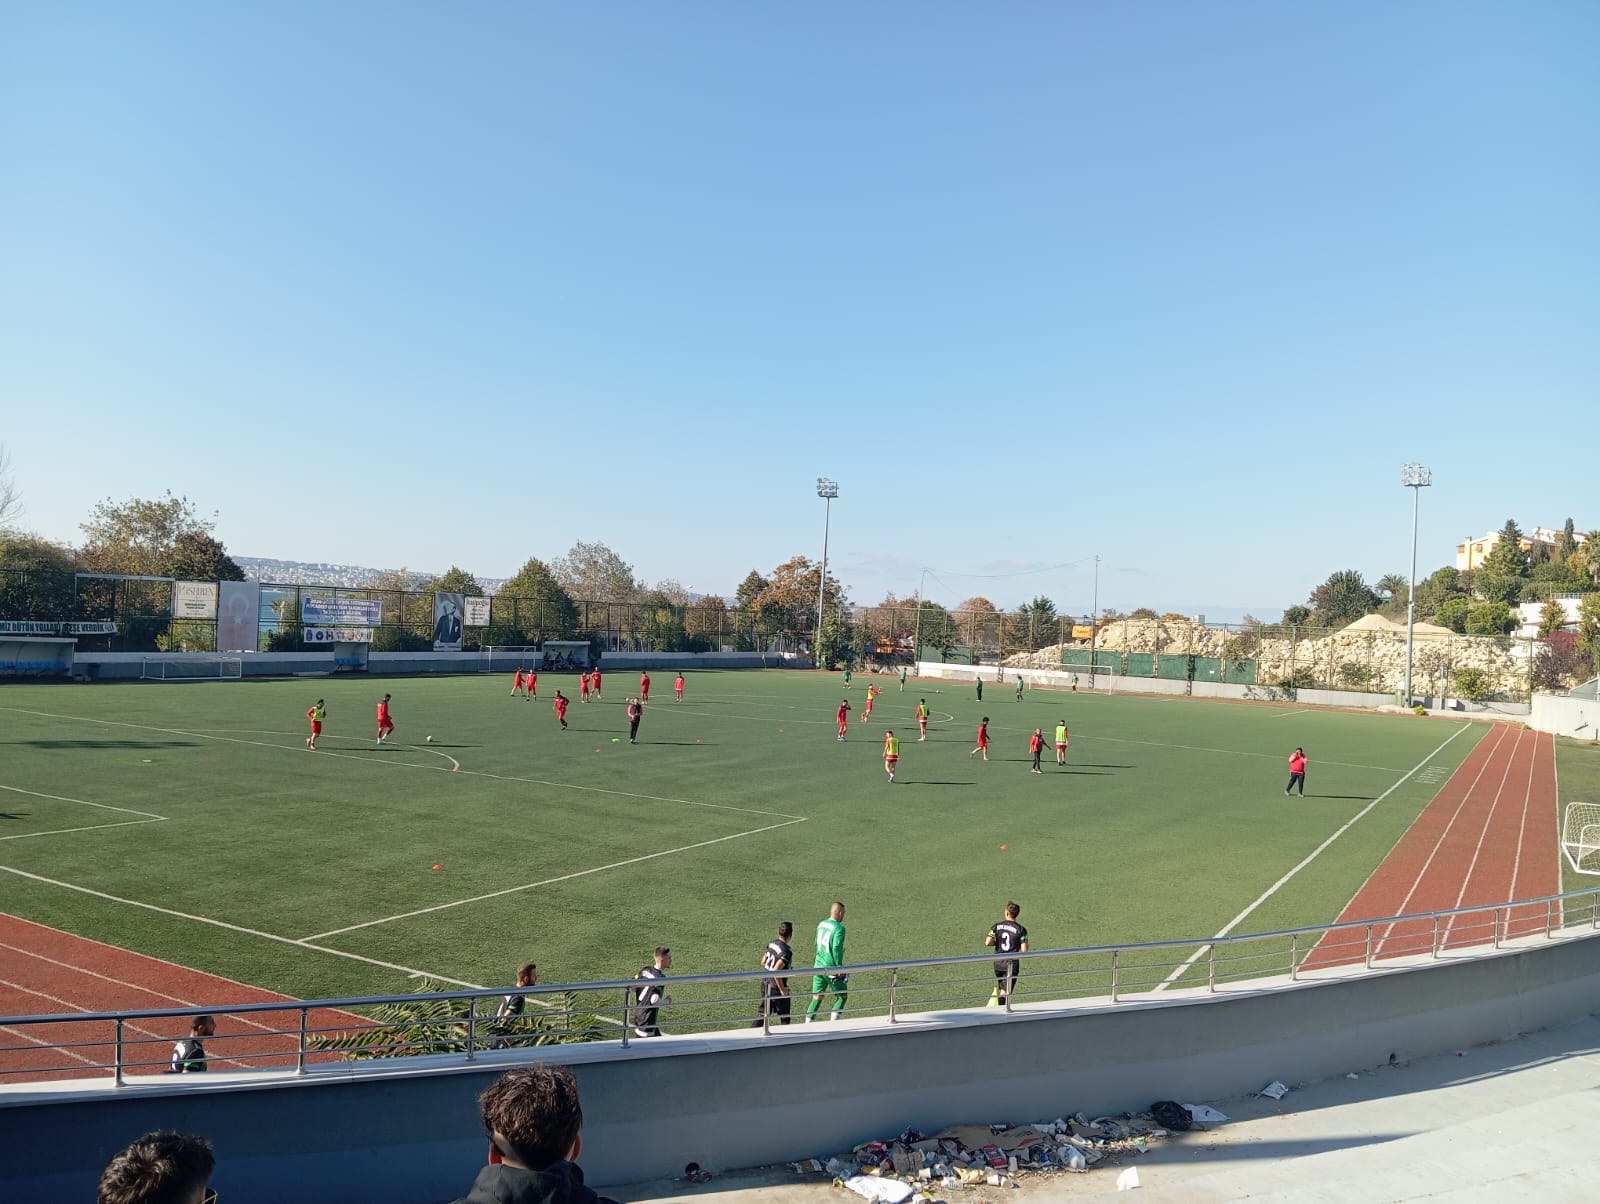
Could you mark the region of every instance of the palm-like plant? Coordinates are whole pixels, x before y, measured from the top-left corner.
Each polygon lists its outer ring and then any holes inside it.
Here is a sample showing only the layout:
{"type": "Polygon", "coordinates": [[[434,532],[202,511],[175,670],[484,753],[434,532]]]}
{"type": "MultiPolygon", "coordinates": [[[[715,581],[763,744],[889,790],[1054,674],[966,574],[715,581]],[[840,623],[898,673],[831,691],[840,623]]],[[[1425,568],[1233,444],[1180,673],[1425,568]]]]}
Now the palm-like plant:
{"type": "Polygon", "coordinates": [[[576,994],[563,991],[552,996],[556,1006],[546,1014],[524,1015],[503,1020],[481,1014],[471,1015],[471,999],[442,997],[438,993],[450,990],[448,985],[424,978],[415,989],[420,998],[413,1001],[376,1005],[370,1009],[373,1025],[332,1033],[307,1035],[307,1049],[342,1053],[347,1061],[467,1052],[470,1027],[473,1048],[536,1046],[601,1040],[600,1019],[595,1013],[578,1011],[576,994]]]}
{"type": "Polygon", "coordinates": [[[1390,601],[1404,598],[1409,588],[1408,580],[1401,575],[1391,573],[1383,576],[1376,583],[1374,589],[1390,601]]]}

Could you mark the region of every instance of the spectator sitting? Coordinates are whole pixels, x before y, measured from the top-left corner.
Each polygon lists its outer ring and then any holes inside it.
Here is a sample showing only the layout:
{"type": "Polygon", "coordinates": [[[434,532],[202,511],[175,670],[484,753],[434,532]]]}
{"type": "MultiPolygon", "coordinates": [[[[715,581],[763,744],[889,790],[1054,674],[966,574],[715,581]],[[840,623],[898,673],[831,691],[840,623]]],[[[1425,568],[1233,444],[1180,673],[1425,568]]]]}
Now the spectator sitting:
{"type": "Polygon", "coordinates": [[[171,1131],[157,1131],[142,1136],[114,1157],[105,1168],[98,1183],[97,1204],[214,1204],[218,1194],[207,1186],[215,1162],[212,1146],[205,1138],[171,1131]]]}
{"type": "Polygon", "coordinates": [[[577,1159],[582,1149],[582,1115],[576,1080],[568,1069],[542,1064],[512,1069],[499,1077],[479,1098],[482,1120],[490,1142],[487,1165],[481,1169],[470,1192],[453,1204],[618,1204],[586,1187],[577,1159]]]}
{"type": "Polygon", "coordinates": [[[175,1043],[170,1064],[164,1073],[204,1072],[208,1069],[206,1053],[202,1041],[215,1035],[215,1021],[211,1015],[200,1015],[192,1018],[189,1037],[175,1043]]]}

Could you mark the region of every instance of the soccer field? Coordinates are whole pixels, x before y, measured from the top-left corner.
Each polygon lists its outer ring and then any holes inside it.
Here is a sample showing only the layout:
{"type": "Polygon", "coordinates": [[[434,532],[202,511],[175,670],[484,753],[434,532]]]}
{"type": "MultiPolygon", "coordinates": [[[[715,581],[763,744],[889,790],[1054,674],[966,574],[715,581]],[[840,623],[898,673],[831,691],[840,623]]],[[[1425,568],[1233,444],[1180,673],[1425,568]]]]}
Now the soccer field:
{"type": "Polygon", "coordinates": [[[886,679],[872,719],[836,742],[833,709],[848,695],[859,720],[867,680],[789,671],[691,672],[684,702],[672,701],[670,672],[657,672],[636,747],[628,744],[625,705],[638,674],[608,673],[603,703],[573,704],[563,733],[547,700],[557,687],[577,699],[572,675],[541,674],[537,703],[509,697],[510,677],[7,686],[0,693],[6,751],[0,772],[0,911],[301,998],[410,990],[416,972],[467,985],[506,985],[519,961],[537,960],[543,983],[631,977],[659,943],[673,947],[675,975],[754,968],[779,919],[794,921],[796,965],[810,965],[812,928],[835,897],[847,902],[848,960],[856,962],[976,953],[1007,898],[1019,900],[1033,949],[1215,934],[1278,884],[1238,927],[1241,932],[1331,921],[1487,728],[1480,725],[1282,707],[1032,691],[1021,701],[993,685],[981,706],[968,685],[886,679]],[[1072,731],[1068,767],[1031,774],[1028,735],[1064,718],[1072,731]],[[1311,758],[1306,799],[1285,799],[1286,757],[1299,744],[1311,758]],[[329,708],[321,750],[307,751],[304,711],[320,696],[329,708]],[[394,745],[374,745],[374,702],[393,692],[394,745]],[[886,783],[880,747],[887,726],[903,739],[898,782],[886,783]],[[968,756],[980,715],[992,719],[989,763],[968,756]],[[913,709],[924,696],[934,714],[927,743],[917,744],[913,709]],[[1279,881],[1375,800],[1379,803],[1287,881],[1279,881]]]}

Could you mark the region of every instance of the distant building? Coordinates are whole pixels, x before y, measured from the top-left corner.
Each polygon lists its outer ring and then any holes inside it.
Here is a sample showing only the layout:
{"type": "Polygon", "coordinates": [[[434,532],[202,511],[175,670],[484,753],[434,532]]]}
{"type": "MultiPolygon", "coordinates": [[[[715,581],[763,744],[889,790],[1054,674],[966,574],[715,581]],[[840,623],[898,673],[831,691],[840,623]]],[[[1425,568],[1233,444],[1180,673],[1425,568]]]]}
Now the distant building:
{"type": "MultiPolygon", "coordinates": [[[[1461,571],[1474,570],[1481,566],[1501,540],[1500,532],[1492,532],[1482,538],[1469,538],[1456,545],[1456,568],[1461,571]]],[[[1536,542],[1553,550],[1561,538],[1562,531],[1536,527],[1521,537],[1519,545],[1523,551],[1530,551],[1536,542]]],[[[1581,546],[1585,537],[1583,533],[1576,533],[1576,540],[1581,546]]]]}
{"type": "MultiPolygon", "coordinates": [[[[1538,636],[1544,601],[1521,603],[1512,609],[1519,624],[1517,635],[1522,638],[1530,639],[1538,636]]],[[[1579,619],[1579,609],[1583,594],[1559,594],[1552,599],[1561,604],[1567,617],[1562,629],[1575,629],[1579,619]]]]}

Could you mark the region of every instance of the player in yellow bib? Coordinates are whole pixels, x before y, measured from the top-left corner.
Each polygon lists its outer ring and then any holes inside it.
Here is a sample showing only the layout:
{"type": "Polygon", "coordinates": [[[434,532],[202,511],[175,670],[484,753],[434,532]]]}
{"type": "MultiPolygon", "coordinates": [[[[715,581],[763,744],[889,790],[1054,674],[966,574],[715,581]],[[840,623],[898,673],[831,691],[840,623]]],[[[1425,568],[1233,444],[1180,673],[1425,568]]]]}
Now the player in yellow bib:
{"type": "Polygon", "coordinates": [[[1065,720],[1063,718],[1055,728],[1054,739],[1056,762],[1059,766],[1065,766],[1069,737],[1068,728],[1065,720]]]}
{"type": "Polygon", "coordinates": [[[919,742],[925,742],[927,729],[930,713],[926,702],[923,698],[916,709],[916,717],[919,728],[919,742]]]}
{"type": "Polygon", "coordinates": [[[890,783],[894,781],[896,768],[899,757],[899,740],[891,730],[886,732],[883,748],[884,765],[890,783]]]}

